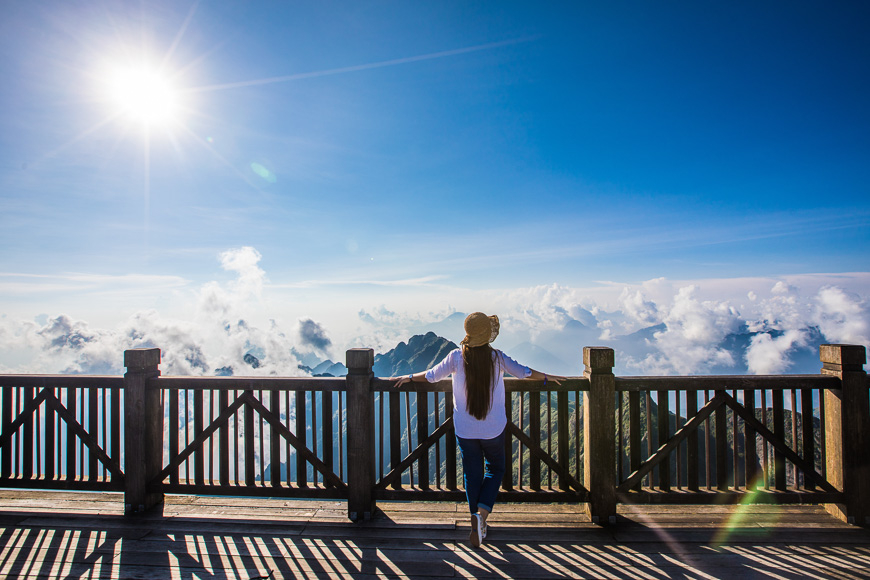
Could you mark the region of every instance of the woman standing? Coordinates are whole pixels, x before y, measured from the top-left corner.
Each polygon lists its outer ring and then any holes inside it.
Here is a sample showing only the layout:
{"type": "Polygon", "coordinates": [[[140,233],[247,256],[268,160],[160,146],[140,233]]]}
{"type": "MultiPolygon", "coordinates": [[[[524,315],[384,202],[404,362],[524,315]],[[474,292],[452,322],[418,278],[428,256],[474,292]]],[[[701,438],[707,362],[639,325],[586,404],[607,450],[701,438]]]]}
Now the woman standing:
{"type": "Polygon", "coordinates": [[[486,520],[491,512],[506,468],[505,447],[505,430],[506,426],[504,373],[515,377],[549,381],[559,384],[565,377],[544,374],[522,365],[489,345],[499,334],[499,317],[476,312],[466,317],[464,325],[466,335],[459,348],[452,351],[435,367],[426,371],[392,379],[396,380],[395,387],[424,379],[432,384],[452,375],[453,382],[454,426],[461,453],[466,493],[471,516],[471,532],[469,539],[473,547],[479,547],[487,533],[486,520]]]}

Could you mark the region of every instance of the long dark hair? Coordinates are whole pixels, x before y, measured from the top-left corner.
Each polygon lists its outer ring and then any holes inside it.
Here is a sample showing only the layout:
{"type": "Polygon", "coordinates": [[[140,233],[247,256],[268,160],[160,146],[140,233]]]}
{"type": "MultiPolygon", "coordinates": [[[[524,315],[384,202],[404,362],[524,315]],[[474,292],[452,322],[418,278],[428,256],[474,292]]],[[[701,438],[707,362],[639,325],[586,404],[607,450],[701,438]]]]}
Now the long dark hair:
{"type": "Polygon", "coordinates": [[[482,420],[489,414],[492,404],[494,384],[493,378],[495,373],[492,347],[488,343],[481,346],[473,347],[463,346],[462,351],[466,383],[466,412],[477,420],[482,420]]]}

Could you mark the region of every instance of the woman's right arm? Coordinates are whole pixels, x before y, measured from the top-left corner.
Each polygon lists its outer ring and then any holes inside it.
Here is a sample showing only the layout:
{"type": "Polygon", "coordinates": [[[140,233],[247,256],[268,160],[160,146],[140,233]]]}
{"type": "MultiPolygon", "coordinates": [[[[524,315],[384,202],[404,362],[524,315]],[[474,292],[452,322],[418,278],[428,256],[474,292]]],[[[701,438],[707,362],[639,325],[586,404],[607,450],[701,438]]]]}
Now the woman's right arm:
{"type": "Polygon", "coordinates": [[[457,358],[455,353],[459,353],[459,358],[461,361],[461,351],[458,349],[449,353],[441,362],[431,369],[421,373],[415,373],[401,377],[392,377],[388,380],[395,380],[393,387],[396,388],[408,382],[437,382],[447,377],[456,370],[457,358]]]}

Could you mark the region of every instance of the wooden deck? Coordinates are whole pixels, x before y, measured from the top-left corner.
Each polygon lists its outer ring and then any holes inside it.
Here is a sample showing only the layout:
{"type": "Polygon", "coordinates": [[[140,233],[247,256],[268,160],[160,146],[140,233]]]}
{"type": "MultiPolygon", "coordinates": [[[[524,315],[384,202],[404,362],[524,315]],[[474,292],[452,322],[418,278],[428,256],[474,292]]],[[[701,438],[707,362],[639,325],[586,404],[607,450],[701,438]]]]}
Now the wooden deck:
{"type": "Polygon", "coordinates": [[[621,506],[618,524],[604,528],[592,524],[576,506],[521,504],[497,505],[485,547],[475,550],[467,544],[469,526],[464,504],[382,502],[374,520],[357,524],[347,521],[345,502],[168,496],[161,513],[124,517],[121,494],[0,490],[0,578],[248,579],[262,577],[281,578],[441,578],[445,577],[500,578],[809,578],[870,578],[870,530],[841,523],[816,506],[621,506]]]}

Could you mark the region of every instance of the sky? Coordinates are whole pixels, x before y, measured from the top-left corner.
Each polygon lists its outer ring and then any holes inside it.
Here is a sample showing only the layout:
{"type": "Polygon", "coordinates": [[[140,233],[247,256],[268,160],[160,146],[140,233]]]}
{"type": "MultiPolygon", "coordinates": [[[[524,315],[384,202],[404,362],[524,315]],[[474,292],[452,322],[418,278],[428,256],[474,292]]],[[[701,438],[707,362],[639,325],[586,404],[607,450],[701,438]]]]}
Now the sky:
{"type": "Polygon", "coordinates": [[[870,343],[870,69],[870,6],[863,2],[491,2],[35,1],[0,5],[0,301],[0,372],[121,372],[123,348],[158,346],[163,350],[164,374],[208,374],[227,365],[246,373],[242,356],[252,351],[265,362],[256,372],[296,375],[301,352],[341,361],[346,348],[365,346],[382,353],[414,333],[433,329],[458,342],[464,313],[480,310],[503,318],[500,347],[567,374],[579,374],[582,345],[615,346],[619,371],[642,374],[818,372],[818,342],[870,343]]]}

